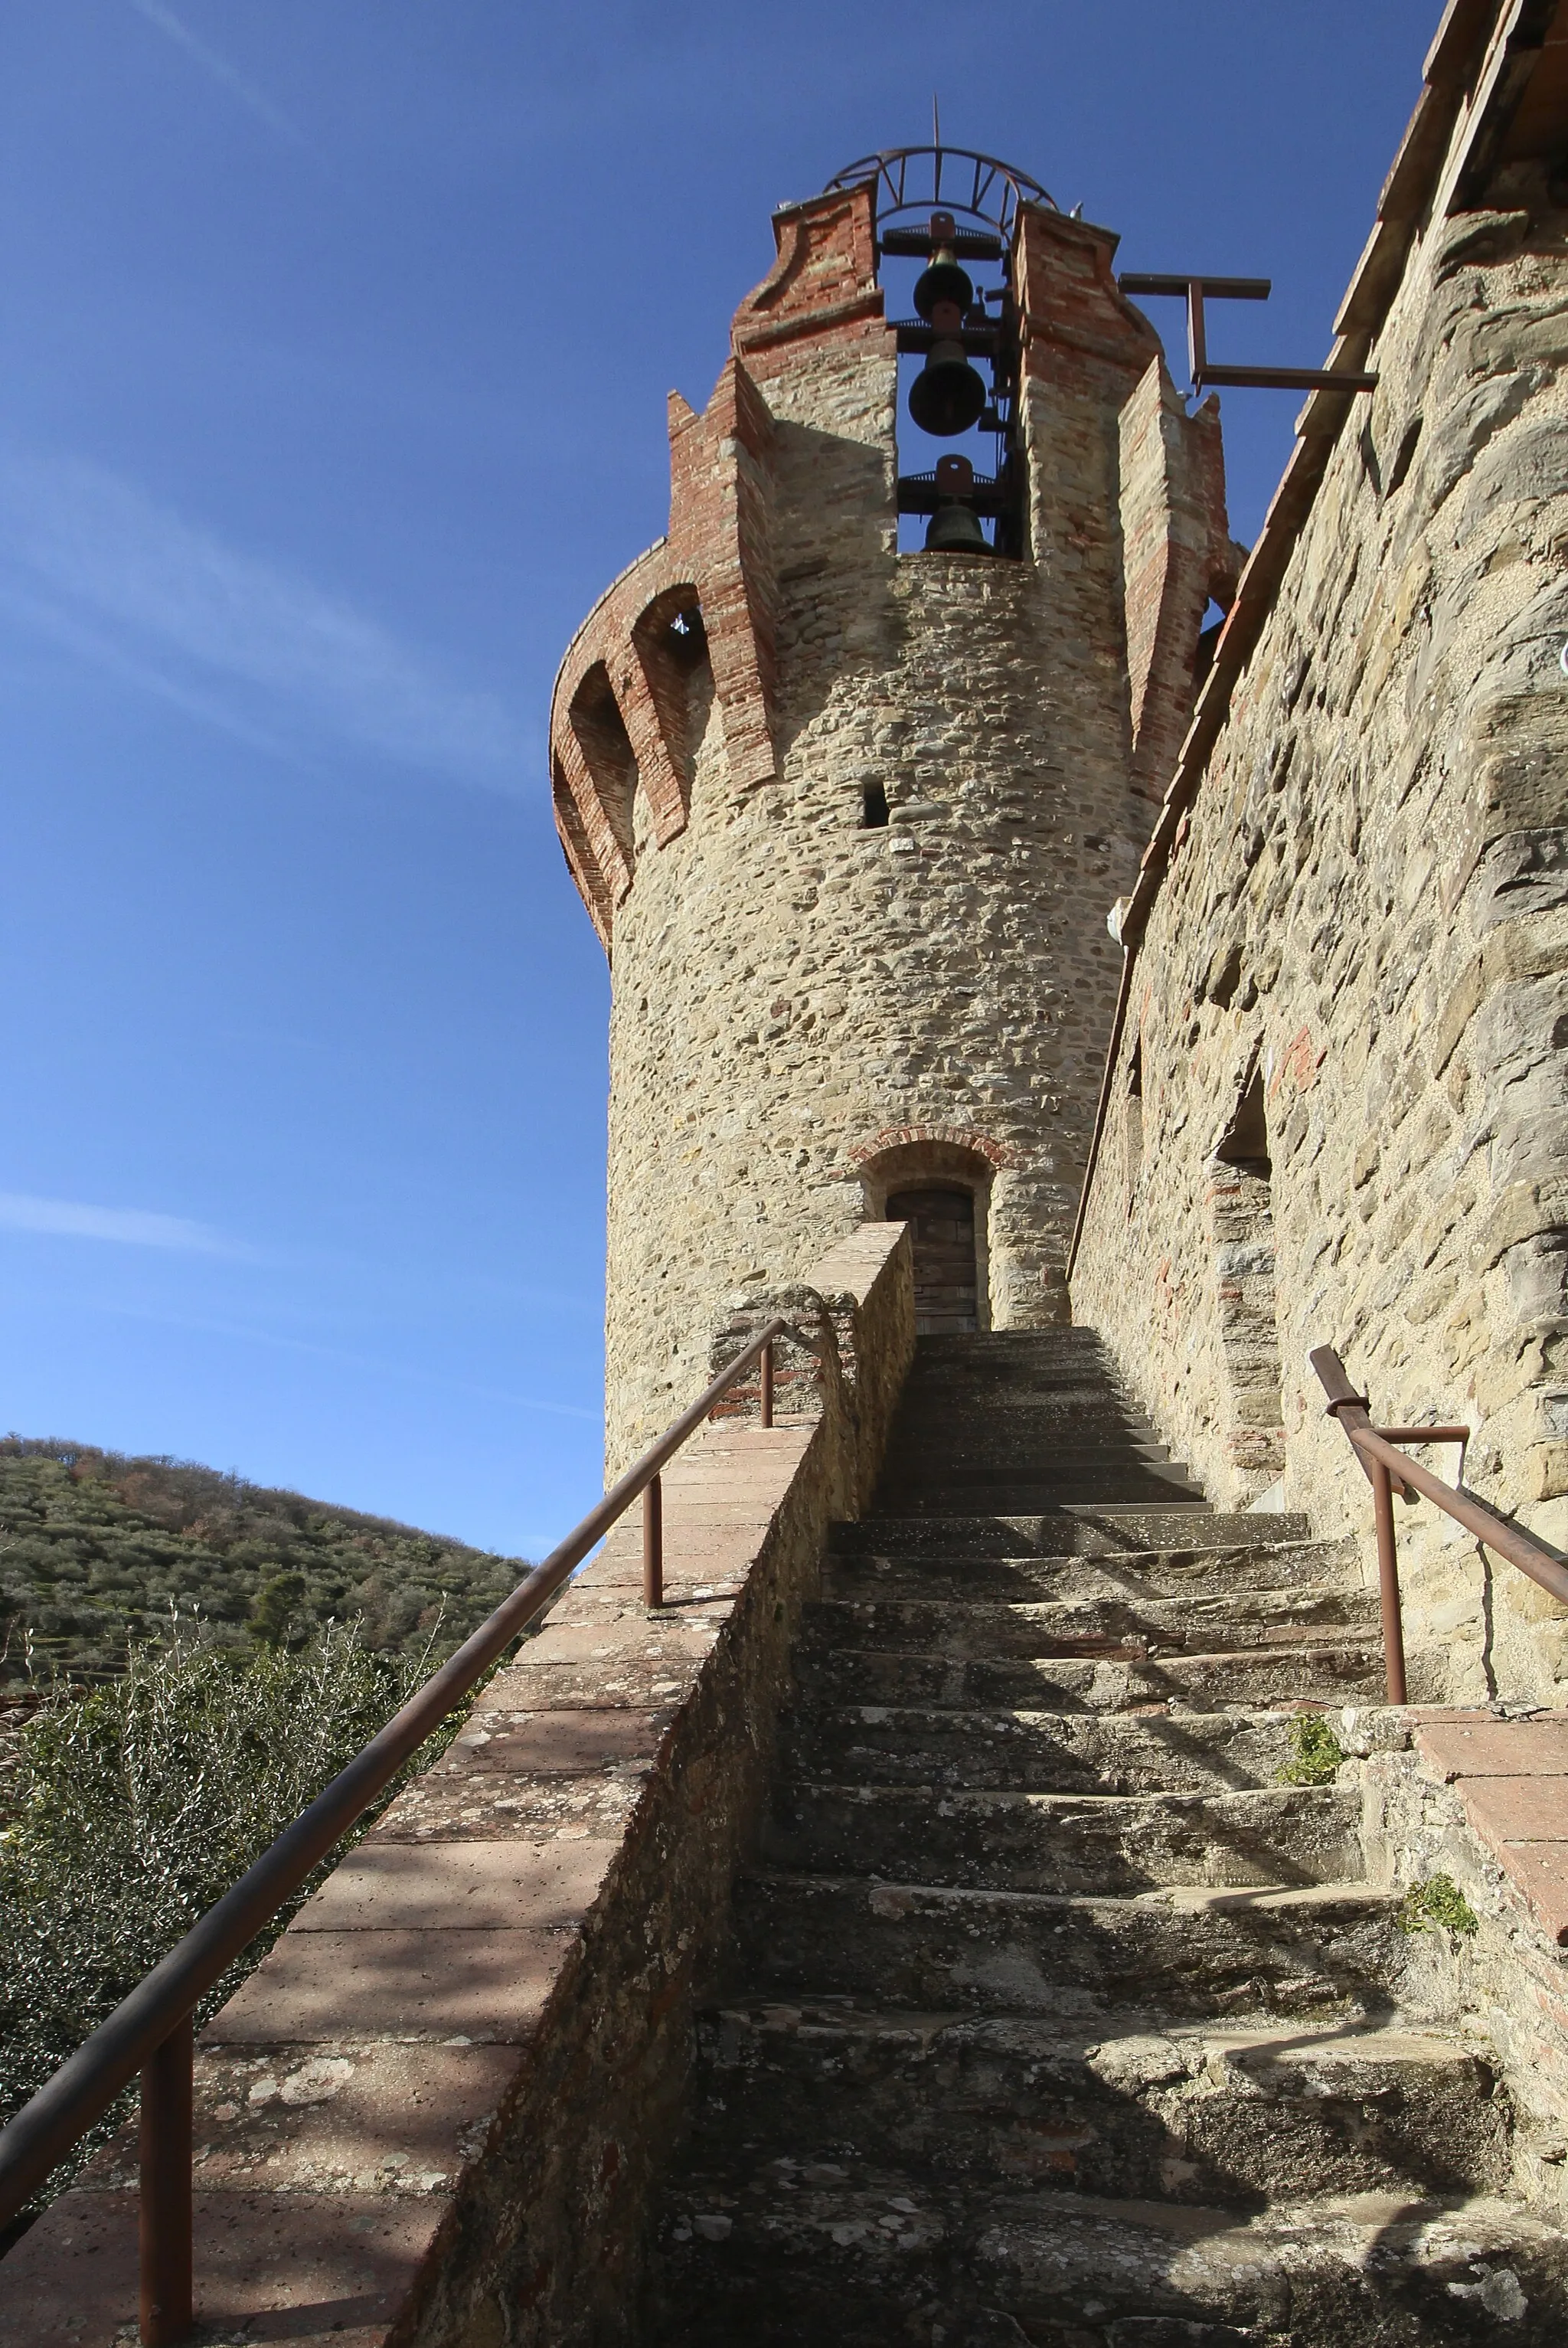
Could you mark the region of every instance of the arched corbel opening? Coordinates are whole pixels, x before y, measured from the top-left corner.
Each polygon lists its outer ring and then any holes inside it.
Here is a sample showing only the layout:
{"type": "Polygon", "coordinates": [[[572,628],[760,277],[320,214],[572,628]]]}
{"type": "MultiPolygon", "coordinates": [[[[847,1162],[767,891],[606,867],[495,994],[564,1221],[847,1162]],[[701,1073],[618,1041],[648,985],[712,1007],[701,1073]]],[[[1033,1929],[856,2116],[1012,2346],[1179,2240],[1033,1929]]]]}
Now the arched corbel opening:
{"type": "MultiPolygon", "coordinates": [[[[677,796],[679,819],[682,824],[689,808],[696,753],[706,728],[713,697],[713,679],[706,631],[695,586],[687,582],[666,589],[643,610],[632,625],[631,639],[637,665],[645,687],[666,769],[665,787],[677,796]]],[[[674,807],[661,810],[667,828],[677,812],[674,807]]]]}
{"type": "Polygon", "coordinates": [[[605,664],[599,660],[587,668],[569,703],[569,722],[594,788],[595,795],[629,869],[633,861],[633,801],[638,780],[637,757],[605,664]]]}
{"type": "Polygon", "coordinates": [[[958,1334],[990,1328],[989,1228],[993,1165],[980,1151],[947,1139],[919,1138],[888,1146],[859,1164],[867,1220],[903,1220],[909,1224],[914,1262],[917,1334],[958,1334]]]}
{"type": "Polygon", "coordinates": [[[600,865],[560,757],[552,757],[552,798],[559,839],[566,862],[602,942],[608,949],[613,915],[614,901],[612,889],[600,865]]]}
{"type": "Polygon", "coordinates": [[[1272,1198],[1272,1170],[1263,1070],[1255,1060],[1240,1087],[1235,1107],[1211,1159],[1209,1190],[1213,1221],[1213,1262],[1220,1338],[1226,1384],[1225,1449],[1245,1497],[1254,1497],[1282,1475],[1285,1464],[1281,1401],[1281,1367],[1276,1298],[1276,1245],[1272,1198]]]}

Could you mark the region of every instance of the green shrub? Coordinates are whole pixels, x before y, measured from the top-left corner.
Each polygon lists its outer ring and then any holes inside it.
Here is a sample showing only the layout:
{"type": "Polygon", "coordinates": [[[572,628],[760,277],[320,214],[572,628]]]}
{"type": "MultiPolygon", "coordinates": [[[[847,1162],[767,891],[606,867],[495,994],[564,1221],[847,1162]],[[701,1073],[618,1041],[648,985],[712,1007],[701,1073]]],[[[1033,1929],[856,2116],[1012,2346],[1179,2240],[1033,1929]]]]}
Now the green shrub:
{"type": "Polygon", "coordinates": [[[419,1653],[437,1619],[456,1644],[522,1579],[526,1564],[395,1523],[168,1458],[130,1457],[69,1442],[0,1438],[0,1684],[26,1684],[35,1667],[85,1681],[118,1673],[128,1641],[159,1637],[171,1610],[201,1615],[208,1639],[245,1656],[256,1643],[302,1647],[321,1622],[359,1621],[366,1647],[419,1653]]]}
{"type": "MultiPolygon", "coordinates": [[[[357,1625],[325,1624],[295,1652],[266,1643],[238,1655],[176,1622],[168,1644],[131,1647],[122,1676],[84,1696],[59,1687],[21,1733],[5,1782],[6,1823],[0,1836],[0,2120],[23,2104],[381,1726],[428,1673],[433,1655],[371,1652],[357,1625]]],[[[341,1853],[334,1853],[201,2004],[203,2017],[225,2000],[341,1853]]],[[[404,1773],[425,1766],[439,1744],[433,1739],[404,1773]]]]}
{"type": "Polygon", "coordinates": [[[1278,1783],[1314,1787],[1332,1782],[1346,1756],[1326,1718],[1321,1714],[1311,1713],[1298,1715],[1290,1728],[1286,1759],[1277,1773],[1278,1783]]]}
{"type": "Polygon", "coordinates": [[[1480,1920],[1449,1875],[1440,1872],[1411,1886],[1405,1894],[1397,1919],[1400,1930],[1409,1935],[1439,1928],[1457,1936],[1467,1937],[1476,1934],[1480,1920]]]}
{"type": "Polygon", "coordinates": [[[263,1584],[251,1609],[247,1626],[251,1637],[261,1644],[275,1647],[292,1643],[298,1633],[299,1612],[306,1593],[305,1577],[298,1571],[286,1571],[272,1577],[263,1584]]]}

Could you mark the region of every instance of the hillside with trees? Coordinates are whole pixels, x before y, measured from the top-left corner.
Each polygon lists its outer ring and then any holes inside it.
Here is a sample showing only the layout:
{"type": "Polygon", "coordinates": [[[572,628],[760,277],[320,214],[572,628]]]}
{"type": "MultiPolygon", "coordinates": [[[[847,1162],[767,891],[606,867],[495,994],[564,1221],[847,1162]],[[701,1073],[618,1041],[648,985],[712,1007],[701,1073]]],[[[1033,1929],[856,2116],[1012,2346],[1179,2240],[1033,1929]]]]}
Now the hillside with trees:
{"type": "Polygon", "coordinates": [[[98,1680],[124,1670],[128,1643],[164,1637],[173,1617],[202,1623],[208,1641],[249,1654],[262,1647],[302,1648],[323,1623],[358,1622],[365,1648],[399,1654],[455,1645],[524,1574],[526,1562],[169,1457],[129,1457],[87,1446],[9,1437],[0,1444],[0,1686],[62,1674],[77,1682],[98,1680]]]}

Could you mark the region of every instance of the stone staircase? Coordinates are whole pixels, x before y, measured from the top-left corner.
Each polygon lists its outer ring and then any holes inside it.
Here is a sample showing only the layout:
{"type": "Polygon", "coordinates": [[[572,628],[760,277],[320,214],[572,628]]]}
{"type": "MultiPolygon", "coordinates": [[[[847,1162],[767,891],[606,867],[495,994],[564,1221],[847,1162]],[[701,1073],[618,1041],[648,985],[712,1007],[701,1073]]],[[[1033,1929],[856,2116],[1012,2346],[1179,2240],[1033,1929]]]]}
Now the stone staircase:
{"type": "Polygon", "coordinates": [[[875,1513],[836,1530],[824,1595],[808,1627],[764,1862],[740,1885],[733,1993],[702,2023],[696,2116],[664,2207],[651,2337],[678,2348],[913,2344],[917,2348],[1217,2348],[1557,2341],[1568,2309],[1564,2236],[1512,2194],[1512,2112],[1484,2041],[1400,2011],[1409,1951],[1391,1897],[1363,1881],[1355,1785],[1281,1783],[1294,1721],[1307,1709],[1377,1702],[1381,1671],[1374,1611],[1348,1548],[1309,1539],[1304,1519],[1213,1510],[1121,1393],[1091,1331],[922,1339],[875,1513]]]}

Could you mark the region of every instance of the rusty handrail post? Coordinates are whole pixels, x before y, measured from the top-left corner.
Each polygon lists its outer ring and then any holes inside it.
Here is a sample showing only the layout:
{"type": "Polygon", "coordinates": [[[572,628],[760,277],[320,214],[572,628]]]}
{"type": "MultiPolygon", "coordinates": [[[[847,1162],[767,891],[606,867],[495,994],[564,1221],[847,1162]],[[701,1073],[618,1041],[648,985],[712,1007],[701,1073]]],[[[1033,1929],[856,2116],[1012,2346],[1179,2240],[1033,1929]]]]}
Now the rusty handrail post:
{"type": "Polygon", "coordinates": [[[148,2059],[140,2074],[139,2161],[139,2337],[143,2348],[170,2348],[188,2338],[193,2326],[192,2175],[193,2018],[189,2012],[148,2059]]]}
{"type": "Polygon", "coordinates": [[[1392,1479],[1389,1469],[1380,1459],[1368,1462],[1373,1494],[1379,1586],[1379,1599],[1388,1700],[1390,1704],[1404,1705],[1408,1700],[1392,1479]]]}
{"type": "Polygon", "coordinates": [[[663,1601],[663,1548],[661,1478],[656,1474],[645,1488],[643,1494],[643,1601],[649,1610],[661,1609],[663,1601]]]}
{"type": "Polygon", "coordinates": [[[1371,1426],[1368,1397],[1355,1393],[1337,1352],[1326,1346],[1313,1349],[1307,1356],[1327,1395],[1327,1411],[1337,1418],[1374,1489],[1386,1654],[1391,1702],[1405,1702],[1405,1670],[1391,1494],[1396,1482],[1407,1498],[1423,1495],[1471,1534],[1480,1547],[1503,1559],[1563,1602],[1568,1603],[1568,1562],[1512,1520],[1491,1510],[1462,1488],[1465,1452],[1471,1430],[1455,1424],[1378,1428],[1371,1426]],[[1401,1442],[1460,1444],[1461,1489],[1450,1486],[1395,1445],[1401,1442]]]}
{"type": "Polygon", "coordinates": [[[771,1337],[764,1349],[761,1360],[761,1426],[766,1429],[774,1426],[774,1343],[771,1337]]]}
{"type": "Polygon", "coordinates": [[[1356,1440],[1358,1432],[1370,1428],[1369,1398],[1353,1388],[1341,1359],[1331,1347],[1316,1348],[1308,1357],[1327,1395],[1327,1409],[1350,1438],[1357,1457],[1372,1487],[1378,1570],[1379,1603],[1388,1701],[1402,1705],[1408,1699],[1393,1498],[1393,1479],[1388,1463],[1365,1457],[1356,1440]]]}

